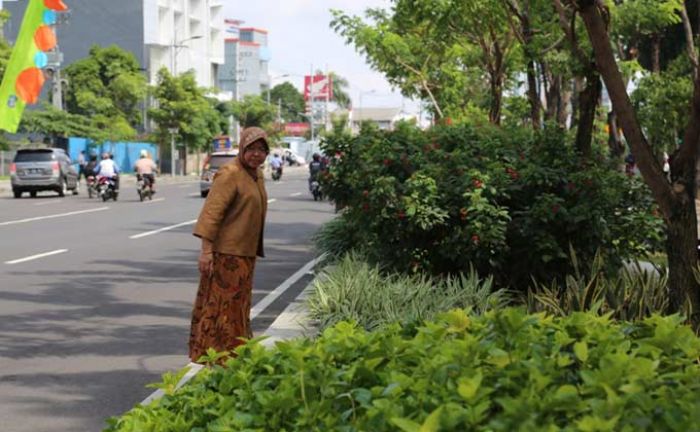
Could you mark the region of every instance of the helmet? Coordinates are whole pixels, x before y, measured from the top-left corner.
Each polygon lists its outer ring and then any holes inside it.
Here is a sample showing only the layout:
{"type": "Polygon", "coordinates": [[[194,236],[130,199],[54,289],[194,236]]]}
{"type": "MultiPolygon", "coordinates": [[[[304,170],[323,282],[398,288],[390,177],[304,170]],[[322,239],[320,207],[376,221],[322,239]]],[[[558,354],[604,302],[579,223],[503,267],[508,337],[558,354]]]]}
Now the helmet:
{"type": "Polygon", "coordinates": [[[143,148],[140,152],[140,158],[146,158],[148,155],[147,151],[144,149],[143,148]]]}
{"type": "Polygon", "coordinates": [[[110,154],[108,152],[104,152],[102,155],[102,159],[108,159],[110,158],[110,154]]]}
{"type": "Polygon", "coordinates": [[[316,161],[320,161],[321,156],[320,155],[319,153],[314,153],[313,156],[313,160],[316,161]]]}

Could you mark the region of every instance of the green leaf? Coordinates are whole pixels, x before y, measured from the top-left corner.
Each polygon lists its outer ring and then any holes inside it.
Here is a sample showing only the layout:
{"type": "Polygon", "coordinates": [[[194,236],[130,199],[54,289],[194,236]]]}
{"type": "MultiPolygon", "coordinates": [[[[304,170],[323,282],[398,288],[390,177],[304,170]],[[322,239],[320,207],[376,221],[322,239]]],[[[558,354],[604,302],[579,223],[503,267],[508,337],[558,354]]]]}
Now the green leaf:
{"type": "Polygon", "coordinates": [[[574,353],[579,360],[583,362],[586,362],[588,358],[588,347],[586,342],[585,341],[581,341],[576,343],[575,343],[573,347],[574,353]]]}
{"type": "Polygon", "coordinates": [[[398,427],[405,432],[421,432],[421,425],[411,420],[403,418],[392,418],[391,423],[398,427]]]}
{"type": "Polygon", "coordinates": [[[419,432],[436,432],[439,430],[440,422],[440,418],[442,413],[443,407],[439,407],[431,413],[426,419],[422,426],[420,427],[419,432]]]}
{"type": "Polygon", "coordinates": [[[469,402],[473,402],[481,384],[483,377],[480,369],[475,375],[470,378],[463,378],[459,381],[458,388],[458,392],[462,398],[469,402]]]}

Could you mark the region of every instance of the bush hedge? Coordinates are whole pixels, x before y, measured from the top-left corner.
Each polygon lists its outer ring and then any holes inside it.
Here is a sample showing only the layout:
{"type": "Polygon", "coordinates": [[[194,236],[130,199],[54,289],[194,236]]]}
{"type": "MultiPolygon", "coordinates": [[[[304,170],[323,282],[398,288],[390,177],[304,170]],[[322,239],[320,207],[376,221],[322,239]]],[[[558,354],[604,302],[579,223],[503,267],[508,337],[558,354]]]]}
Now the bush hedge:
{"type": "Polygon", "coordinates": [[[390,270],[405,272],[426,271],[433,274],[453,274],[468,271],[473,264],[481,274],[494,274],[500,285],[524,289],[534,279],[548,282],[572,272],[568,255],[571,246],[583,262],[591,262],[596,252],[601,251],[613,267],[619,267],[621,260],[642,256],[661,248],[663,226],[646,187],[636,178],[629,177],[618,171],[600,150],[592,159],[584,159],[577,154],[564,130],[552,126],[536,134],[530,130],[462,126],[441,126],[425,131],[402,124],[395,132],[366,129],[356,137],[341,134],[330,136],[323,144],[325,153],[333,156],[322,182],[325,192],[344,212],[330,230],[321,233],[319,245],[331,247],[336,255],[352,245],[362,249],[370,261],[390,270]]]}
{"type": "Polygon", "coordinates": [[[303,339],[277,343],[273,349],[266,349],[255,340],[237,349],[238,357],[204,371],[177,392],[110,421],[110,432],[203,431],[468,431],[696,431],[700,422],[700,365],[700,340],[675,317],[654,316],[638,323],[615,322],[595,314],[577,313],[562,318],[526,314],[523,310],[510,308],[470,317],[464,310],[453,310],[418,328],[403,328],[396,324],[371,333],[347,322],[328,329],[316,340],[303,339]]]}

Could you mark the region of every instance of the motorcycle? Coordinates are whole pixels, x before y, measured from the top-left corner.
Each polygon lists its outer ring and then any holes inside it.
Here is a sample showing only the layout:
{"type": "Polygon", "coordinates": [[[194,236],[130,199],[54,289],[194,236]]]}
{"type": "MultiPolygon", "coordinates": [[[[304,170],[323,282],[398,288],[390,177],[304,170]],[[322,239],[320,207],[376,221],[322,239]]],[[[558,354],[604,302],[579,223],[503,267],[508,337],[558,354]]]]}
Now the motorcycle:
{"type": "Polygon", "coordinates": [[[271,176],[273,181],[278,181],[281,179],[282,173],[282,168],[280,167],[276,169],[274,169],[272,170],[272,174],[271,176]]]}
{"type": "Polygon", "coordinates": [[[114,178],[99,177],[98,184],[98,192],[104,202],[108,201],[110,198],[117,202],[118,194],[116,187],[116,182],[114,178]]]}
{"type": "Polygon", "coordinates": [[[137,175],[137,190],[139,197],[140,201],[144,201],[146,199],[152,200],[153,192],[151,180],[148,176],[137,175]]]}
{"type": "Polygon", "coordinates": [[[97,181],[95,177],[91,175],[86,177],[86,184],[88,195],[89,198],[93,198],[99,194],[97,181]]]}
{"type": "Polygon", "coordinates": [[[323,195],[321,189],[320,184],[317,180],[313,180],[311,183],[311,192],[313,196],[315,201],[323,200],[323,195]]]}

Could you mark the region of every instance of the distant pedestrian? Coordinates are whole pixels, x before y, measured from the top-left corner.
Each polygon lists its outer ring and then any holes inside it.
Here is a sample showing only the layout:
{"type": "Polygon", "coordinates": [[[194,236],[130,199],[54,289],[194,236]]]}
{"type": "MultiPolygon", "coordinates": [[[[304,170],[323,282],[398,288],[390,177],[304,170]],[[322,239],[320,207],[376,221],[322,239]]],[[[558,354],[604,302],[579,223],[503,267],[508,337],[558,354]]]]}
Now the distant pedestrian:
{"type": "Polygon", "coordinates": [[[269,145],[266,133],[262,129],[254,127],[245,129],[241,134],[239,156],[231,163],[222,166],[216,174],[210,191],[198,218],[193,234],[201,239],[201,250],[199,260],[200,282],[192,314],[191,331],[189,342],[189,358],[196,363],[209,347],[221,352],[230,351],[244,342],[239,338],[252,338],[250,321],[253,275],[257,256],[264,257],[263,236],[267,207],[267,198],[261,166],[269,153],[269,145]]]}

